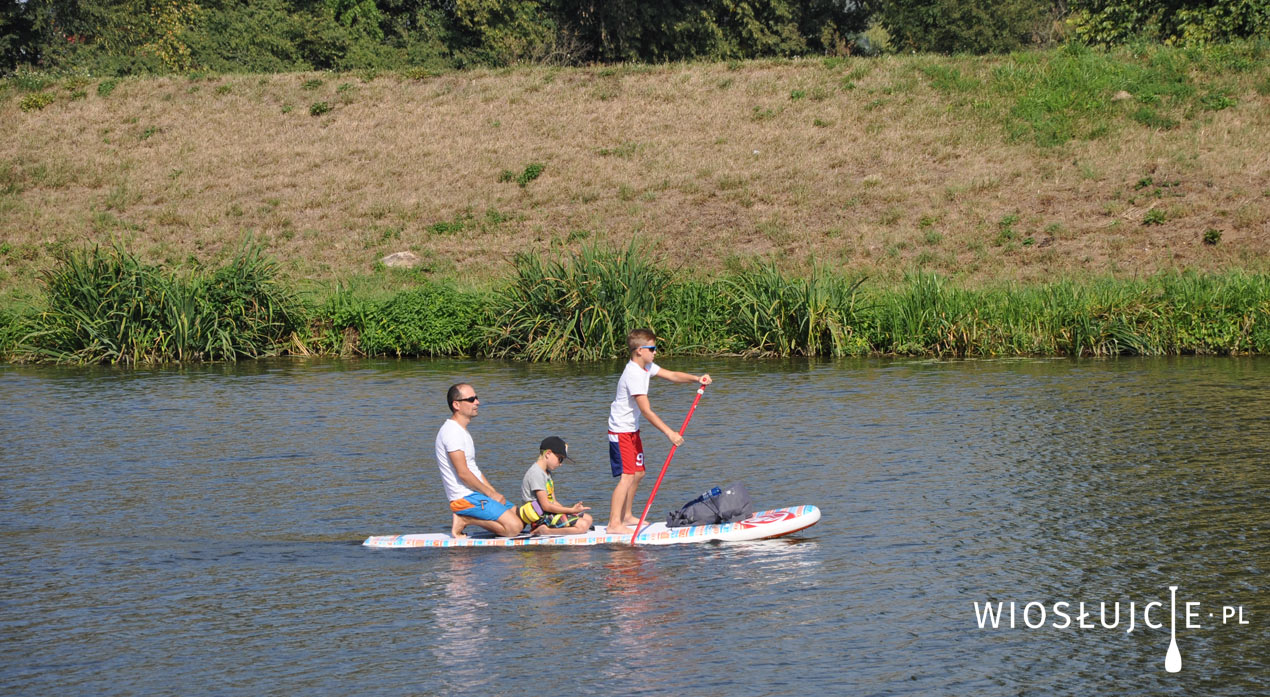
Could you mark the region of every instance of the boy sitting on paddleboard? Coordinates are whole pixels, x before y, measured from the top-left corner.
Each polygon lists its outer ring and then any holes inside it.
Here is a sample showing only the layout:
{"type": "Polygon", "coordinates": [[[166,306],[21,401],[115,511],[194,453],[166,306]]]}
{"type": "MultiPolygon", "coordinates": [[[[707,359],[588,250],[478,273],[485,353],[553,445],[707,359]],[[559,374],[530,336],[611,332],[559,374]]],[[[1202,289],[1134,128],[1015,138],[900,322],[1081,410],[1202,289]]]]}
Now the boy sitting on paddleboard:
{"type": "Polygon", "coordinates": [[[663,433],[676,446],[682,445],[684,438],[664,423],[651,409],[648,392],[650,378],[655,375],[676,383],[689,383],[712,384],[709,374],[696,375],[662,369],[653,361],[657,350],[655,335],[651,329],[635,329],[628,334],[627,341],[630,359],[618,381],[615,399],[611,404],[608,427],[611,473],[619,479],[612,496],[609,523],[605,531],[610,534],[631,534],[640,519],[633,514],[632,507],[637,487],[645,472],[643,449],[639,430],[641,416],[663,433]]]}
{"type": "Polygon", "coordinates": [[[533,535],[561,535],[586,533],[591,529],[592,517],[583,511],[591,510],[580,502],[568,507],[563,506],[557,501],[552,473],[566,460],[573,462],[567,453],[567,444],[561,438],[553,436],[543,440],[539,446],[540,454],[536,462],[528,469],[522,481],[522,498],[524,502],[517,510],[522,521],[531,527],[533,535]]]}

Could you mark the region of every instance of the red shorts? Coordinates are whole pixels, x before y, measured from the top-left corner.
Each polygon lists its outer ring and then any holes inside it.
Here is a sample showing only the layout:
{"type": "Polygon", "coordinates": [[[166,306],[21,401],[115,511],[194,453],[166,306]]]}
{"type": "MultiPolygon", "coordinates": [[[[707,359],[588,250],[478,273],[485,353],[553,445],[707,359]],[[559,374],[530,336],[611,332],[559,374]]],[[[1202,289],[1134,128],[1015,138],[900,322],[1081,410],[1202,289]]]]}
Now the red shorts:
{"type": "Polygon", "coordinates": [[[624,474],[634,474],[644,472],[644,453],[639,431],[620,433],[608,432],[611,470],[614,477],[618,477],[624,474]]]}

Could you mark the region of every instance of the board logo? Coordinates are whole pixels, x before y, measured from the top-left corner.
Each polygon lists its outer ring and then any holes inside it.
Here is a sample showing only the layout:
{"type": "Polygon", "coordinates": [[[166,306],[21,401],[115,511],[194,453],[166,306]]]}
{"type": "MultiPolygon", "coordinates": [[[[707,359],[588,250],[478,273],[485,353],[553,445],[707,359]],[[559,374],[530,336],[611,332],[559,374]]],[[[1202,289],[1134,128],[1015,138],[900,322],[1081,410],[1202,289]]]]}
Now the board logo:
{"type": "Polygon", "coordinates": [[[795,517],[793,512],[786,510],[765,511],[762,515],[754,516],[736,524],[743,528],[750,528],[774,523],[789,520],[795,517]]]}

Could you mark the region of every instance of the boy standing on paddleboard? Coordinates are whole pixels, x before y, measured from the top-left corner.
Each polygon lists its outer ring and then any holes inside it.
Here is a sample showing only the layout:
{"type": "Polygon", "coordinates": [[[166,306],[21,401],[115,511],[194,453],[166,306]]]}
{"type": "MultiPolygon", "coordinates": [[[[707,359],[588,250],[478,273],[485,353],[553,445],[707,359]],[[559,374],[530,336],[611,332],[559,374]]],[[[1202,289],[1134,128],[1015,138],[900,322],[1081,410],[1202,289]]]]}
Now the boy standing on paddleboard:
{"type": "Polygon", "coordinates": [[[521,533],[523,525],[513,506],[485,478],[476,463],[474,444],[467,427],[479,411],[479,400],[472,385],[459,382],[448,389],[447,398],[452,415],[439,430],[435,442],[435,455],[453,516],[451,533],[455,538],[464,537],[462,530],[469,524],[475,524],[500,536],[511,537],[521,533]]]}
{"type": "Polygon", "coordinates": [[[676,446],[682,445],[684,438],[666,424],[652,411],[648,397],[649,381],[652,376],[658,376],[676,383],[689,383],[712,384],[709,374],[696,375],[661,369],[654,361],[657,349],[655,336],[651,329],[635,329],[628,334],[627,341],[630,359],[618,381],[615,399],[611,404],[608,426],[611,473],[619,479],[612,496],[609,523],[605,531],[610,534],[630,534],[639,521],[632,508],[637,487],[645,472],[643,447],[640,437],[640,422],[641,416],[663,433],[676,446]]]}
{"type": "Polygon", "coordinates": [[[567,507],[560,504],[556,498],[553,473],[566,460],[573,462],[567,453],[567,445],[563,439],[552,436],[543,440],[539,446],[540,454],[537,460],[527,471],[522,481],[522,505],[517,508],[520,519],[532,528],[534,535],[561,535],[586,533],[591,529],[592,517],[584,511],[590,510],[579,502],[567,507]]]}

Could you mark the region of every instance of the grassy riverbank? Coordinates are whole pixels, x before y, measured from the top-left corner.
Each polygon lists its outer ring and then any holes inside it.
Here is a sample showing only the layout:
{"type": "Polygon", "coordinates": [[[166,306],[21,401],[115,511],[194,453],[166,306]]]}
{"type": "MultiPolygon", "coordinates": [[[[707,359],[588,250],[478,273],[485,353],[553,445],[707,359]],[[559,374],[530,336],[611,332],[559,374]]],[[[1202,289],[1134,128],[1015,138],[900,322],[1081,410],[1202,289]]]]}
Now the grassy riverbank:
{"type": "Polygon", "coordinates": [[[122,237],[139,256],[168,267],[225,263],[249,230],[295,282],[354,282],[392,290],[401,283],[377,261],[390,252],[411,250],[424,259],[419,278],[453,287],[494,287],[517,250],[552,255],[596,243],[622,247],[634,239],[702,282],[735,273],[762,259],[777,259],[783,273],[804,277],[819,263],[843,275],[899,285],[907,275],[937,273],[972,288],[1069,278],[1147,276],[1166,271],[1270,271],[1270,51],[1262,41],[1193,49],[1151,46],[1103,51],[1074,47],[987,57],[902,56],[575,68],[526,67],[446,73],[226,75],[124,79],[22,75],[0,83],[0,183],[0,307],[34,302],[40,276],[59,252],[82,241],[122,237]]]}
{"type": "Polygon", "coordinates": [[[225,267],[174,272],[144,264],[122,248],[68,252],[47,281],[46,305],[41,312],[0,315],[0,354],[14,360],[123,363],[231,359],[278,354],[414,356],[482,356],[532,360],[607,359],[621,356],[625,333],[636,326],[654,326],[668,351],[677,354],[783,356],[930,355],[946,356],[1234,354],[1270,352],[1270,275],[1233,272],[1219,274],[1167,273],[1136,279],[1106,278],[1027,285],[997,284],[971,289],[934,274],[915,275],[896,285],[881,286],[825,269],[794,277],[769,264],[757,265],[702,281],[675,272],[635,250],[586,249],[557,261],[529,253],[518,256],[509,276],[490,290],[476,291],[424,280],[405,291],[375,298],[342,287],[307,303],[277,280],[277,269],[248,244],[225,267]]]}
{"type": "Polygon", "coordinates": [[[1075,46],[1003,56],[900,56],[578,68],[524,67],[449,73],[228,75],[111,80],[22,74],[1,82],[0,185],[0,354],[22,360],[134,362],[239,358],[276,353],[499,356],[535,360],[612,358],[629,326],[653,325],[676,353],[771,355],[1074,355],[1268,352],[1270,243],[1270,45],[1263,41],[1188,48],[1145,46],[1102,51],[1075,46]],[[396,251],[414,251],[423,261],[408,272],[384,267],[381,258],[396,251]],[[122,246],[89,252],[92,241],[122,246]]]}

